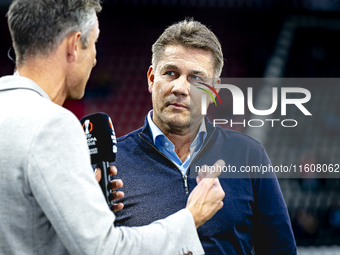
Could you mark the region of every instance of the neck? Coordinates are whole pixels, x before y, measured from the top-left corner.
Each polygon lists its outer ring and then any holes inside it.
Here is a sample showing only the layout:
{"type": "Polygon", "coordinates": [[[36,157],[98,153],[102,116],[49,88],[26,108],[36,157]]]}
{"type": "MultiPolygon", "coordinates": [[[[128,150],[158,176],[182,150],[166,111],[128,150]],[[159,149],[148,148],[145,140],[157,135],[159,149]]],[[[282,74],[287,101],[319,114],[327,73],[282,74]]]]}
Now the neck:
{"type": "Polygon", "coordinates": [[[63,104],[66,99],[67,95],[65,87],[65,71],[61,64],[63,64],[58,56],[58,49],[56,52],[51,54],[47,56],[39,56],[32,58],[28,59],[22,66],[17,68],[18,75],[28,78],[32,80],[42,88],[48,95],[53,102],[59,105],[63,105],[63,104]]]}
{"type": "Polygon", "coordinates": [[[183,163],[190,153],[190,143],[191,145],[190,137],[190,133],[189,133],[185,135],[169,134],[165,136],[174,144],[175,148],[175,152],[183,163]]]}
{"type": "Polygon", "coordinates": [[[183,163],[190,153],[190,147],[191,143],[195,138],[198,132],[199,128],[201,122],[197,122],[199,123],[191,124],[191,127],[184,132],[183,131],[179,133],[177,132],[172,132],[171,129],[166,130],[163,128],[159,127],[160,129],[169,140],[174,144],[175,148],[175,152],[183,163]]]}

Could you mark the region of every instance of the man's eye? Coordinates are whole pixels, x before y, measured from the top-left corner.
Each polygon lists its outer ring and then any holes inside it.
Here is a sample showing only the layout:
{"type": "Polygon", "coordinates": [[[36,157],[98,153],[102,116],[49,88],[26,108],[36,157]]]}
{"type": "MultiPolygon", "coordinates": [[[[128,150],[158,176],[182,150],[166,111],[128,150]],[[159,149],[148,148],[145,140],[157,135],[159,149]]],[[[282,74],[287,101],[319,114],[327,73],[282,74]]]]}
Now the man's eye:
{"type": "Polygon", "coordinates": [[[199,86],[202,81],[202,79],[198,76],[194,75],[190,77],[190,83],[192,83],[194,85],[199,86]]]}
{"type": "Polygon", "coordinates": [[[201,81],[202,79],[200,77],[193,75],[191,78],[192,80],[197,81],[201,81]]]}
{"type": "Polygon", "coordinates": [[[175,75],[175,72],[171,71],[168,71],[164,74],[172,76],[175,75]]]}

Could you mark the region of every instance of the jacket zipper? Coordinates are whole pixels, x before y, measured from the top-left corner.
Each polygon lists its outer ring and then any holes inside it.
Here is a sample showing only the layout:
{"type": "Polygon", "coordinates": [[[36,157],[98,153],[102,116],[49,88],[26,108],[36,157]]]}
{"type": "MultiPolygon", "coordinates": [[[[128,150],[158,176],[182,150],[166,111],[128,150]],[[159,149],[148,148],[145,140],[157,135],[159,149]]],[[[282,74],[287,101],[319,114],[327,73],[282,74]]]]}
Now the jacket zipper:
{"type": "Polygon", "coordinates": [[[185,193],[188,194],[189,194],[187,179],[188,174],[190,167],[192,163],[203,150],[209,142],[211,138],[215,131],[216,127],[215,127],[212,133],[208,139],[208,140],[205,144],[200,150],[197,154],[194,159],[192,159],[187,170],[186,174],[183,175],[182,173],[176,165],[162,153],[152,144],[147,141],[139,134],[138,134],[143,141],[144,141],[155,150],[165,159],[173,165],[178,171],[181,175],[184,182],[185,193]]]}
{"type": "Polygon", "coordinates": [[[182,177],[184,181],[185,190],[186,194],[189,194],[187,180],[187,174],[183,175],[182,173],[182,177]]]}
{"type": "Polygon", "coordinates": [[[188,186],[187,181],[187,174],[183,175],[179,168],[169,159],[162,153],[153,145],[147,141],[139,134],[138,134],[143,141],[144,141],[160,154],[160,155],[174,166],[178,171],[181,175],[184,182],[185,193],[188,194],[189,194],[188,186]]]}

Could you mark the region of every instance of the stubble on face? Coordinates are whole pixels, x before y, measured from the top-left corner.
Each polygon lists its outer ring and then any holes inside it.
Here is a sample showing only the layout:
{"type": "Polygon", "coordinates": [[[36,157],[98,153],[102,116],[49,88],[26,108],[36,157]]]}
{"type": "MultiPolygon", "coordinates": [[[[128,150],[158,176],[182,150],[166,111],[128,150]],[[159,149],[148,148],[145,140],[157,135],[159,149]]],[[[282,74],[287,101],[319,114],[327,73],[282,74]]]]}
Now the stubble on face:
{"type": "Polygon", "coordinates": [[[202,91],[198,89],[194,89],[190,92],[190,81],[212,78],[214,73],[214,69],[212,53],[206,50],[178,45],[168,45],[165,49],[162,59],[158,62],[156,70],[153,70],[154,74],[154,78],[150,86],[150,78],[149,81],[149,89],[152,94],[153,108],[153,122],[165,133],[184,135],[188,134],[193,125],[199,125],[203,117],[200,113],[201,107],[201,99],[202,91]]]}

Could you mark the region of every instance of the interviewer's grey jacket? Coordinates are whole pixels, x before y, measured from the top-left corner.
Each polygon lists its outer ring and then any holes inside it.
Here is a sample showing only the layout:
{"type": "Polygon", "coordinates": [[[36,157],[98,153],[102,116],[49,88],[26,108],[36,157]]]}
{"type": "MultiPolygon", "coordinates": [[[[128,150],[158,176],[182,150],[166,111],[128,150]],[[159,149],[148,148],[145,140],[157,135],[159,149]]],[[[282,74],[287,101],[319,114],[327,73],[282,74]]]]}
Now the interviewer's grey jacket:
{"type": "Polygon", "coordinates": [[[106,204],[104,198],[91,168],[88,149],[82,128],[76,117],[69,111],[53,103],[45,92],[35,82],[23,77],[7,76],[0,79],[0,254],[88,254],[92,255],[99,254],[180,254],[191,251],[195,254],[203,254],[203,250],[198,238],[192,215],[188,210],[184,209],[166,219],[155,222],[147,226],[135,228],[129,228],[125,227],[115,228],[113,224],[115,217],[106,204]]]}

